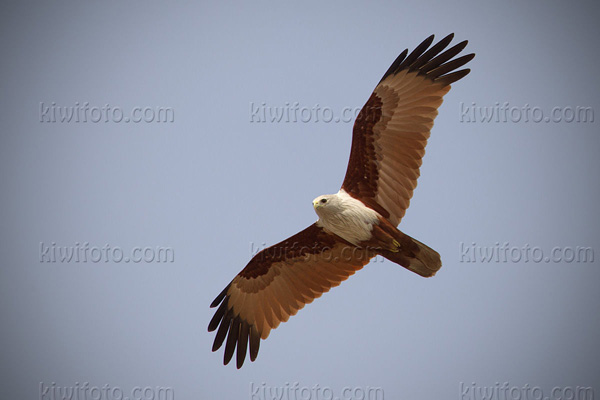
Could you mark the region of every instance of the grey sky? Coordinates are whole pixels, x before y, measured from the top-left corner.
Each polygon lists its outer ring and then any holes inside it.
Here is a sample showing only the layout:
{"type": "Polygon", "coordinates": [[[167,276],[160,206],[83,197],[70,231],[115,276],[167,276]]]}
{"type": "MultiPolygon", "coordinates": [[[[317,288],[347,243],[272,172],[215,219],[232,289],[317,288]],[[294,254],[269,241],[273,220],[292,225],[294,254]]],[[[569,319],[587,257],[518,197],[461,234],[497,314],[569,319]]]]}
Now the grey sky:
{"type": "Polygon", "coordinates": [[[537,386],[548,396],[554,387],[592,387],[599,396],[600,273],[599,156],[598,5],[593,2],[537,1],[519,2],[307,2],[292,4],[257,2],[218,5],[163,2],[4,2],[0,7],[1,92],[0,103],[1,266],[0,271],[0,399],[32,399],[41,397],[40,384],[67,387],[78,385],[119,387],[129,396],[135,387],[171,387],[176,399],[253,399],[251,385],[328,387],[341,399],[343,389],[381,388],[387,399],[480,399],[470,387],[537,386]],[[399,228],[440,252],[444,266],[433,279],[423,279],[389,262],[373,262],[343,284],[306,307],[262,342],[258,359],[241,370],[222,366],[222,352],[210,353],[213,336],[205,330],[212,315],[209,303],[248,261],[254,249],[280,241],[317,220],[310,203],[315,196],[338,191],[348,161],[352,122],[252,122],[252,107],[318,106],[339,115],[343,109],[361,107],[391,62],[404,48],[412,49],[433,32],[438,39],[453,31],[457,41],[469,39],[468,52],[476,52],[471,74],[455,84],[439,110],[413,201],[399,228]],[[48,262],[51,247],[96,248],[87,262],[48,262]],[[87,122],[51,122],[51,107],[88,107],[87,122]],[[591,108],[595,120],[576,120],[578,107],[591,108]],[[105,111],[107,104],[139,122],[117,122],[120,112],[105,111]],[[171,248],[175,259],[157,262],[158,253],[171,248]],[[580,248],[593,250],[594,259],[580,260],[580,248]],[[498,261],[480,259],[488,251],[500,251],[498,261]],[[124,263],[117,248],[141,261],[124,263]],[[165,110],[172,110],[172,119],[156,122],[165,110]],[[499,123],[481,116],[498,111],[499,123]],[[534,122],[541,115],[555,120],[534,122]],[[109,259],[90,259],[106,253],[109,259]]]}

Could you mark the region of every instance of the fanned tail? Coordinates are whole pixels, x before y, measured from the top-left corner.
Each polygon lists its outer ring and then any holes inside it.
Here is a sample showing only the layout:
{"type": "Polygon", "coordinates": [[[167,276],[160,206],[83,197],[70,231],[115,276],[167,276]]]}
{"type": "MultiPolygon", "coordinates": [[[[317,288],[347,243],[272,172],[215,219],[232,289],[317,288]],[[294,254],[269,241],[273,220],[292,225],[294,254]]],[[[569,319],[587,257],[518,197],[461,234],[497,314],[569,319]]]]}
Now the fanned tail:
{"type": "Polygon", "coordinates": [[[387,250],[380,251],[381,255],[389,260],[398,264],[424,277],[432,277],[440,269],[442,265],[440,256],[437,252],[426,245],[407,235],[402,234],[404,237],[399,251],[394,252],[387,250]]]}
{"type": "Polygon", "coordinates": [[[379,225],[374,225],[373,230],[373,238],[367,245],[375,246],[374,250],[385,258],[406,268],[424,277],[432,277],[442,266],[440,255],[434,250],[417,240],[405,234],[399,230],[388,221],[384,219],[380,219],[379,225]]]}

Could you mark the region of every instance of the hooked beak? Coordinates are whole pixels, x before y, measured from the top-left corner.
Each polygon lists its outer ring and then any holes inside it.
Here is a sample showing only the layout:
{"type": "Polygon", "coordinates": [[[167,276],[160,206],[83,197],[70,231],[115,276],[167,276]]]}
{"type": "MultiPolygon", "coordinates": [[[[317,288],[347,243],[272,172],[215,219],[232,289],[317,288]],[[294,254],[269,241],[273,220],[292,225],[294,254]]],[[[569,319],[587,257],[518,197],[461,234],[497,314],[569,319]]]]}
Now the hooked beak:
{"type": "Polygon", "coordinates": [[[313,203],[313,208],[316,210],[320,208],[324,205],[323,199],[321,198],[317,198],[313,200],[312,205],[313,203]]]}

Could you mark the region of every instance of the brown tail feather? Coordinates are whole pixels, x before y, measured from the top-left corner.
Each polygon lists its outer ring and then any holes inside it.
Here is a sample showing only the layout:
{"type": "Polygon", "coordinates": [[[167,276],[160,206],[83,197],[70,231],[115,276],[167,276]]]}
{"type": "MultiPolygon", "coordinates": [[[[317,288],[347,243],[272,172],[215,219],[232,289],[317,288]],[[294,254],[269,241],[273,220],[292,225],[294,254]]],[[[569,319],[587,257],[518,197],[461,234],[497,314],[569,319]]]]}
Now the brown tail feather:
{"type": "Polygon", "coordinates": [[[381,219],[379,225],[373,226],[373,237],[368,245],[374,245],[376,252],[389,260],[398,264],[424,277],[432,277],[441,267],[441,261],[440,256],[437,252],[426,245],[411,237],[403,233],[385,219],[381,219]]]}
{"type": "Polygon", "coordinates": [[[442,267],[440,255],[437,252],[426,245],[407,235],[403,234],[400,250],[396,252],[385,250],[379,250],[380,254],[387,259],[400,265],[424,277],[431,277],[442,267]]]}

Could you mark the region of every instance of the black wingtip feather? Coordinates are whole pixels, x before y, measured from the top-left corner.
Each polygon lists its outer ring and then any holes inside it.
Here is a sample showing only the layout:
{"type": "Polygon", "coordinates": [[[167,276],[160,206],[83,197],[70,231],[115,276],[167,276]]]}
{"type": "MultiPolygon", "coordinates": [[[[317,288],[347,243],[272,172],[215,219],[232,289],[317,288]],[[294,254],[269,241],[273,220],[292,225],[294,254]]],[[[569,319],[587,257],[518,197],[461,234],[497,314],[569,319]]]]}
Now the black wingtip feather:
{"type": "Polygon", "coordinates": [[[396,74],[403,70],[416,71],[421,74],[425,74],[431,79],[441,83],[453,82],[468,74],[461,71],[451,72],[464,65],[474,57],[474,53],[451,60],[467,46],[469,41],[465,40],[447,49],[446,48],[454,38],[454,33],[450,33],[438,42],[432,46],[434,35],[430,36],[422,42],[407,56],[408,50],[406,48],[396,59],[388,69],[380,81],[380,83],[388,77],[396,74]]]}
{"type": "Polygon", "coordinates": [[[255,361],[259,351],[261,337],[255,327],[252,327],[250,333],[250,359],[251,361],[255,361]]]}
{"type": "Polygon", "coordinates": [[[228,291],[231,284],[231,283],[227,285],[223,290],[213,301],[210,305],[211,308],[213,308],[220,304],[227,294],[227,290],[228,291]]]}
{"type": "Polygon", "coordinates": [[[211,332],[215,330],[219,325],[219,324],[226,312],[227,308],[227,302],[223,302],[219,308],[217,310],[211,320],[208,327],[208,331],[211,332]]]}
{"type": "Polygon", "coordinates": [[[240,327],[240,331],[237,344],[236,363],[237,369],[241,368],[244,362],[246,356],[248,343],[249,329],[249,324],[242,322],[240,327]]]}
{"type": "Polygon", "coordinates": [[[231,282],[215,299],[211,304],[211,307],[219,306],[209,323],[208,328],[209,332],[217,331],[213,342],[212,351],[214,352],[218,350],[225,344],[225,351],[223,361],[226,366],[233,358],[234,352],[236,355],[236,365],[238,369],[242,367],[249,352],[251,362],[255,360],[257,356],[261,339],[256,327],[249,324],[234,313],[229,306],[227,293],[230,287],[231,282]]]}
{"type": "Polygon", "coordinates": [[[400,54],[388,69],[383,76],[380,81],[381,82],[382,81],[390,75],[394,74],[398,69],[404,59],[408,53],[408,49],[403,50],[400,54]]]}
{"type": "Polygon", "coordinates": [[[455,56],[459,53],[465,48],[469,41],[465,40],[465,41],[461,42],[440,54],[431,60],[422,67],[420,68],[421,72],[426,73],[438,67],[455,56]]]}
{"type": "Polygon", "coordinates": [[[435,79],[444,75],[461,67],[474,58],[475,55],[473,53],[454,59],[444,64],[429,72],[428,76],[435,80],[435,79]]]}
{"type": "Polygon", "coordinates": [[[400,69],[407,67],[410,67],[412,63],[416,60],[424,53],[434,40],[434,35],[431,35],[427,38],[416,47],[402,63],[400,66],[400,69]]]}
{"type": "Polygon", "coordinates": [[[239,334],[239,330],[240,324],[239,317],[234,318],[230,327],[225,346],[224,359],[224,365],[227,365],[231,360],[235,350],[239,334]]]}
{"type": "Polygon", "coordinates": [[[448,85],[453,83],[461,79],[470,73],[470,69],[463,69],[443,76],[437,79],[436,82],[442,82],[444,85],[448,85]]]}
{"type": "Polygon", "coordinates": [[[227,313],[223,318],[216,334],[212,349],[213,352],[218,350],[222,345],[228,332],[230,329],[231,322],[230,313],[227,313]]]}
{"type": "Polygon", "coordinates": [[[447,47],[454,37],[454,32],[445,37],[433,46],[419,57],[410,67],[411,70],[415,70],[418,69],[438,54],[447,47]]]}

